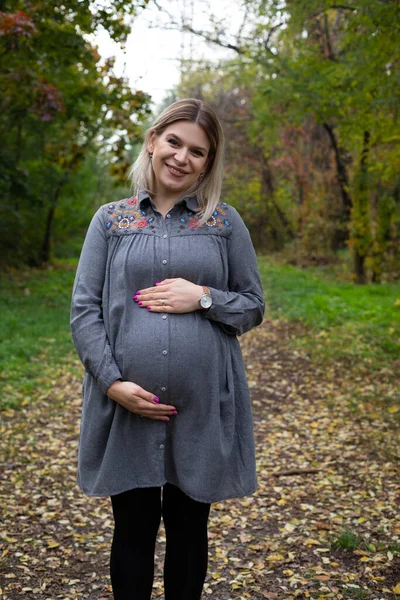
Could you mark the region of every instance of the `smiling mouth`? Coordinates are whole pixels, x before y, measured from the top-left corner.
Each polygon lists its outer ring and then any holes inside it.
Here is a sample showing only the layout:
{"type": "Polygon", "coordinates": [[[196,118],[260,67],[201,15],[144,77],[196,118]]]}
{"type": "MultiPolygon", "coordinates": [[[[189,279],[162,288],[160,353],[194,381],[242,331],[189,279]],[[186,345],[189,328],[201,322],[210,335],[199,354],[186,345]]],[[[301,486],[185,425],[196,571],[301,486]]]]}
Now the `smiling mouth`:
{"type": "Polygon", "coordinates": [[[166,165],[170,173],[178,177],[182,177],[187,174],[187,172],[167,164],[166,165]]]}

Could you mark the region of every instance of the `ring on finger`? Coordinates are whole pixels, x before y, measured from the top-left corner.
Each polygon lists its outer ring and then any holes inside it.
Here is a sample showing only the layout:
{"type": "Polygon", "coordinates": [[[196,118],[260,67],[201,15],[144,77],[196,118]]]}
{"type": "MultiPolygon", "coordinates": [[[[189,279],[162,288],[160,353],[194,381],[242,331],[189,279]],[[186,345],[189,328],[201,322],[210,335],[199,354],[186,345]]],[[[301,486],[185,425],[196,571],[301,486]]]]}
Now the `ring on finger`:
{"type": "Polygon", "coordinates": [[[161,303],[164,307],[165,303],[165,299],[162,298],[161,301],[161,303]]]}

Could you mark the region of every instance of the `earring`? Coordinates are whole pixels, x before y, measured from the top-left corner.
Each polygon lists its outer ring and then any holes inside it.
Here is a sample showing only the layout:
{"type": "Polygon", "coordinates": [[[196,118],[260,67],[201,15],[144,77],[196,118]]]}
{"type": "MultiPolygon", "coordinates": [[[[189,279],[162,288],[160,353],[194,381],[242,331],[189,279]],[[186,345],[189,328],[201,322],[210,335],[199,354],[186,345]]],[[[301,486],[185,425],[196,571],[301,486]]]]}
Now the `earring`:
{"type": "Polygon", "coordinates": [[[151,152],[149,152],[149,156],[150,160],[152,159],[153,155],[153,153],[151,152]]]}
{"type": "Polygon", "coordinates": [[[199,177],[199,181],[201,181],[204,177],[204,173],[201,173],[199,177]]]}

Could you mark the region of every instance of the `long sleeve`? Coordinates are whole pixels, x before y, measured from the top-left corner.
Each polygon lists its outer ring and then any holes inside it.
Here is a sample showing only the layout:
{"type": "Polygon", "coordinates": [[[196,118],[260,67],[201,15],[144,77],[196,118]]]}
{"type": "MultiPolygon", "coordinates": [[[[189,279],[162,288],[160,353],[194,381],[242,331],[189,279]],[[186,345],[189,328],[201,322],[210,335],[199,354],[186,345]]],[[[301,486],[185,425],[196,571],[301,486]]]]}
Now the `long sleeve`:
{"type": "Polygon", "coordinates": [[[207,319],[216,320],[227,334],[240,335],[262,323],[265,307],[262,286],[259,273],[256,256],[249,232],[238,212],[231,207],[232,215],[232,232],[228,242],[228,259],[229,279],[228,283],[229,291],[224,291],[210,287],[213,304],[204,314],[207,319]]]}
{"type": "Polygon", "coordinates": [[[73,288],[71,310],[71,330],[74,343],[79,356],[87,372],[93,376],[100,390],[105,393],[111,384],[122,376],[114,359],[104,325],[102,309],[102,297],[108,251],[108,246],[101,207],[94,216],[89,227],[82,250],[73,288]]]}

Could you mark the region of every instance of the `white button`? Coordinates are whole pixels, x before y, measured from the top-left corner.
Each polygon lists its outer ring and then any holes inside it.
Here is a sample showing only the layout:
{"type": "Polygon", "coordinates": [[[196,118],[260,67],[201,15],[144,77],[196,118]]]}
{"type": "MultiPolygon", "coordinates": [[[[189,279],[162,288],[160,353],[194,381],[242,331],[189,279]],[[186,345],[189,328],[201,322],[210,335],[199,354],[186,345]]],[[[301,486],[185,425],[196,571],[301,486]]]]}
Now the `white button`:
{"type": "Polygon", "coordinates": [[[167,234],[164,234],[163,237],[164,239],[168,237],[167,234]]]}
{"type": "Polygon", "coordinates": [[[164,447],[164,446],[162,443],[160,446],[160,449],[163,449],[164,447]]]}
{"type": "Polygon", "coordinates": [[[166,387],[162,386],[164,387],[161,387],[161,391],[165,392],[166,391],[166,387]]]}
{"type": "Polygon", "coordinates": [[[165,264],[167,264],[167,260],[165,259],[163,259],[162,263],[165,264]]]}
{"type": "Polygon", "coordinates": [[[172,215],[168,214],[167,213],[166,218],[171,218],[171,216],[172,215]]]}
{"type": "Polygon", "coordinates": [[[167,315],[162,315],[162,319],[165,319],[163,320],[167,319],[167,315]]]}
{"type": "Polygon", "coordinates": [[[167,350],[164,350],[162,351],[163,355],[167,355],[168,350],[167,352],[167,350]]]}

